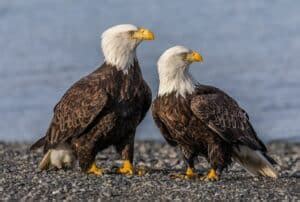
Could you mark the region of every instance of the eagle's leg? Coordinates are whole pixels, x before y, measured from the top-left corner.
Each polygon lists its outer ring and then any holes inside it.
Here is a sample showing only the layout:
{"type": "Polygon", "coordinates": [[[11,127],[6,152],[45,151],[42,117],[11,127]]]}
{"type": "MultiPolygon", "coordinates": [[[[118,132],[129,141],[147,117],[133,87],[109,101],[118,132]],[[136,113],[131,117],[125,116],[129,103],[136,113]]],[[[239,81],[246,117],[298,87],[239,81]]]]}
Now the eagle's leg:
{"type": "Polygon", "coordinates": [[[95,174],[93,175],[99,176],[103,175],[103,173],[102,169],[97,166],[95,162],[96,153],[94,149],[93,150],[93,145],[85,144],[80,145],[78,142],[74,141],[72,145],[75,151],[76,151],[76,155],[79,162],[79,165],[82,171],[86,172],[88,174],[95,174]]]}
{"type": "Polygon", "coordinates": [[[121,154],[123,162],[123,165],[119,168],[117,169],[117,173],[125,175],[133,175],[134,171],[133,164],[132,165],[133,161],[134,145],[134,136],[129,138],[129,141],[124,142],[117,145],[116,146],[117,151],[121,154]]]}
{"type": "Polygon", "coordinates": [[[185,157],[184,156],[185,160],[187,167],[185,175],[185,179],[194,179],[198,177],[198,175],[194,170],[194,156],[192,156],[188,158],[185,157]]]}
{"type": "Polygon", "coordinates": [[[173,177],[183,179],[195,179],[199,176],[198,175],[194,170],[194,159],[196,155],[195,153],[190,150],[183,147],[181,147],[181,149],[185,162],[187,168],[185,174],[178,174],[172,175],[173,177]]]}
{"type": "Polygon", "coordinates": [[[95,156],[93,157],[89,157],[79,156],[78,161],[79,159],[79,166],[80,166],[82,170],[88,174],[93,174],[97,176],[99,176],[103,175],[103,170],[99,167],[96,165],[95,160],[95,156]]]}
{"type": "Polygon", "coordinates": [[[215,143],[208,146],[208,154],[209,160],[211,167],[207,174],[203,177],[200,179],[207,181],[218,181],[224,168],[228,166],[227,165],[231,163],[230,152],[230,147],[227,147],[227,145],[223,143],[216,143],[215,141],[215,143]]]}

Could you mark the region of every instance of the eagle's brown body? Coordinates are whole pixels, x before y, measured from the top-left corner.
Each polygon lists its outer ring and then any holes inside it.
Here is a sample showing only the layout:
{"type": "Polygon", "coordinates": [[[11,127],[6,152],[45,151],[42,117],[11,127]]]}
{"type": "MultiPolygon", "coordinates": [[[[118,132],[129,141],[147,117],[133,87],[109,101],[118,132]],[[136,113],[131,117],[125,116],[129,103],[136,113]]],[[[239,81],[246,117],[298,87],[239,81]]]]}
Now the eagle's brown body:
{"type": "Polygon", "coordinates": [[[122,156],[125,159],[132,161],[135,131],[137,126],[141,122],[150,106],[151,102],[151,91],[143,79],[139,65],[136,60],[133,66],[129,68],[127,73],[120,71],[115,67],[105,63],[99,68],[92,73],[81,79],[72,86],[65,94],[54,109],[54,115],[45,137],[38,141],[33,148],[43,145],[45,154],[50,149],[55,147],[60,144],[65,143],[70,145],[75,155],[79,161],[79,166],[86,171],[94,160],[96,153],[107,147],[113,145],[122,156]]]}
{"type": "Polygon", "coordinates": [[[240,108],[234,100],[222,91],[214,87],[202,85],[197,85],[194,92],[185,96],[177,95],[175,91],[165,95],[158,96],[153,103],[152,110],[154,120],[167,142],[173,146],[178,146],[180,147],[188,166],[193,167],[194,159],[197,155],[202,155],[207,158],[212,168],[221,173],[224,168],[230,164],[232,158],[237,157],[236,152],[240,146],[244,145],[254,150],[260,151],[270,160],[271,158],[266,155],[266,147],[258,138],[249,121],[248,116],[244,110],[240,108]]]}

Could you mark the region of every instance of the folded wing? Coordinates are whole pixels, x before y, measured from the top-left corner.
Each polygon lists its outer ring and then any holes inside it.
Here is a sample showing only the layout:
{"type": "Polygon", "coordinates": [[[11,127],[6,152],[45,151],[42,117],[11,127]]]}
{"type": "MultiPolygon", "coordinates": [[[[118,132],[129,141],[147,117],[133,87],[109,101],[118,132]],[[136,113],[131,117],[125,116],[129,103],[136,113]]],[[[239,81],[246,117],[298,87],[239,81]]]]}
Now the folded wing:
{"type": "Polygon", "coordinates": [[[52,147],[69,139],[69,138],[78,136],[88,129],[90,125],[92,125],[94,120],[100,115],[102,111],[107,105],[108,97],[105,91],[98,86],[96,80],[83,78],[77,82],[67,91],[58,104],[54,107],[54,115],[46,135],[45,139],[47,147],[46,150],[52,147]]]}
{"type": "Polygon", "coordinates": [[[196,116],[212,130],[216,133],[223,139],[227,142],[233,144],[240,144],[245,145],[253,149],[257,150],[266,151],[266,147],[258,138],[249,120],[247,113],[230,97],[220,90],[214,88],[206,87],[204,91],[202,87],[197,94],[192,98],[191,103],[191,109],[196,116]]]}

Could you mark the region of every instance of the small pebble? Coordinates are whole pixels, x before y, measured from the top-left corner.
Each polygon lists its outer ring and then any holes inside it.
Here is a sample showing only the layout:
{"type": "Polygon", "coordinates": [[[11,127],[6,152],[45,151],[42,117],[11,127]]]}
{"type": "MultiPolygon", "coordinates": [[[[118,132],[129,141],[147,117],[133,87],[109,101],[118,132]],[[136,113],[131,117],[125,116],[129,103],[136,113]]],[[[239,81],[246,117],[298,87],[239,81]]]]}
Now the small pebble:
{"type": "MultiPolygon", "coordinates": [[[[239,165],[235,163],[228,168],[228,171],[224,171],[220,181],[216,182],[206,182],[199,179],[188,180],[180,179],[172,179],[172,174],[184,173],[185,167],[180,153],[177,149],[158,142],[148,141],[137,141],[135,145],[135,175],[131,176],[120,176],[111,171],[120,165],[119,157],[112,148],[106,149],[97,156],[96,160],[98,165],[105,169],[105,175],[100,177],[87,175],[81,171],[77,164],[73,170],[51,170],[42,172],[38,171],[37,166],[42,157],[42,151],[28,152],[29,144],[14,144],[0,143],[0,200],[6,200],[10,201],[19,200],[29,201],[60,200],[77,200],[92,201],[100,199],[104,201],[108,200],[127,201],[158,201],[175,200],[179,201],[186,200],[194,201],[221,200],[241,200],[250,201],[255,200],[274,201],[299,201],[300,179],[300,159],[299,155],[300,149],[300,143],[295,143],[275,142],[268,145],[271,156],[279,162],[281,170],[279,170],[280,178],[276,180],[260,177],[253,177],[243,170],[239,165]]],[[[205,174],[209,166],[204,158],[199,158],[195,166],[198,173],[205,174]]]]}

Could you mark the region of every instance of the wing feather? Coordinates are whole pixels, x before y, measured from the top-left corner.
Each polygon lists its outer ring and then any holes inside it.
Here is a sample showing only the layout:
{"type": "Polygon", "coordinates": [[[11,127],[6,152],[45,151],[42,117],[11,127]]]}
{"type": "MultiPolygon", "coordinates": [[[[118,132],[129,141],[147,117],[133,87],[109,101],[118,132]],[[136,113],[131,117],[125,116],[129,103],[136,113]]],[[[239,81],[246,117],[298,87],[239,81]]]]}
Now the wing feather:
{"type": "Polygon", "coordinates": [[[265,145],[260,141],[255,132],[249,120],[247,113],[241,108],[239,106],[235,100],[220,90],[215,88],[206,86],[202,87],[191,100],[191,109],[196,116],[198,118],[208,126],[212,130],[216,133],[223,139],[228,142],[232,144],[243,144],[255,149],[266,151],[265,145]]]}
{"type": "Polygon", "coordinates": [[[97,85],[97,80],[92,78],[85,77],[74,84],[65,94],[59,102],[54,109],[54,115],[49,128],[46,136],[48,147],[50,147],[67,140],[71,137],[79,136],[95,119],[100,113],[107,104],[108,96],[106,92],[97,85]]]}

